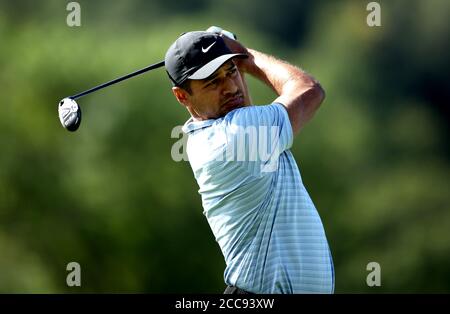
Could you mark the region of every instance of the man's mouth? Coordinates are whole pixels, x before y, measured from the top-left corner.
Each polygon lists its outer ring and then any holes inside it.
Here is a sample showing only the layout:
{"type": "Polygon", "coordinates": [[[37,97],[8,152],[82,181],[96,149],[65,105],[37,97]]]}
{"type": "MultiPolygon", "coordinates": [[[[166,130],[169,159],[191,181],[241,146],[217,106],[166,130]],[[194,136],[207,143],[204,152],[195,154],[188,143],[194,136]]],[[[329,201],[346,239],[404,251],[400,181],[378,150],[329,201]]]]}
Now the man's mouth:
{"type": "Polygon", "coordinates": [[[226,109],[235,109],[235,108],[243,106],[244,102],[244,99],[242,95],[240,94],[237,95],[229,99],[224,103],[223,103],[222,107],[226,109]]]}

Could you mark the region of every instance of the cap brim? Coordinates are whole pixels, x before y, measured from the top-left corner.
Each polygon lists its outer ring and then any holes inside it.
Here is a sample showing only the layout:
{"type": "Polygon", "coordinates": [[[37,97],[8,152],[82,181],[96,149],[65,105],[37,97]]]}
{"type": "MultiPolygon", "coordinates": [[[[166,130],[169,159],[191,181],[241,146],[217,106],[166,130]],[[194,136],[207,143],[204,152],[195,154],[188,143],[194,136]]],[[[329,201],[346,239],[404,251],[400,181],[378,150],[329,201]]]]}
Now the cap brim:
{"type": "Polygon", "coordinates": [[[210,76],[227,61],[234,57],[248,57],[246,54],[238,53],[234,54],[229,54],[223,55],[211,61],[205,65],[188,77],[188,79],[199,80],[205,79],[210,76]]]}

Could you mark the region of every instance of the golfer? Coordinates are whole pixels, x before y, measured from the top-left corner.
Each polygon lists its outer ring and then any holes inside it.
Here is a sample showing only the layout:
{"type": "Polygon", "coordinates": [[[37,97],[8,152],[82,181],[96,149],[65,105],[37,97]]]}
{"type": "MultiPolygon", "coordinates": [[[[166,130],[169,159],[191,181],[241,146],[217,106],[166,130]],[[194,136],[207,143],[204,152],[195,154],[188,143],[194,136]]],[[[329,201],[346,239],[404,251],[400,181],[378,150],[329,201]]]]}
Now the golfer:
{"type": "Polygon", "coordinates": [[[226,264],[224,276],[226,294],[256,293],[260,294],[273,293],[334,293],[334,274],[331,253],[320,217],[302,181],[298,167],[290,150],[295,136],[313,116],[324,99],[324,91],[316,80],[298,68],[261,52],[243,47],[239,42],[214,33],[196,31],[183,34],[170,46],[165,57],[165,67],[173,86],[172,90],[178,102],[186,108],[192,117],[183,125],[183,131],[188,134],[187,154],[197,182],[205,215],[224,256],[226,264]],[[245,73],[260,80],[273,90],[278,96],[272,103],[258,106],[252,104],[244,77],[245,73]]]}

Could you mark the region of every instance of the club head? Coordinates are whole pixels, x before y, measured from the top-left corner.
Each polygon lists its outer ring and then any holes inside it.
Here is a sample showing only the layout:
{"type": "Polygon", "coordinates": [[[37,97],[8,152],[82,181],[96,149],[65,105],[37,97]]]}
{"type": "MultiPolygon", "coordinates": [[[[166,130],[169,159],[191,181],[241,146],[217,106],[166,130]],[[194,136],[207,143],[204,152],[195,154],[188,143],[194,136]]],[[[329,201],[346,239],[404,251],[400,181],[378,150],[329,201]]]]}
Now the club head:
{"type": "Polygon", "coordinates": [[[69,131],[75,132],[78,129],[81,122],[81,110],[77,103],[73,99],[69,98],[64,98],[59,102],[58,109],[58,113],[60,121],[63,127],[69,131]]]}

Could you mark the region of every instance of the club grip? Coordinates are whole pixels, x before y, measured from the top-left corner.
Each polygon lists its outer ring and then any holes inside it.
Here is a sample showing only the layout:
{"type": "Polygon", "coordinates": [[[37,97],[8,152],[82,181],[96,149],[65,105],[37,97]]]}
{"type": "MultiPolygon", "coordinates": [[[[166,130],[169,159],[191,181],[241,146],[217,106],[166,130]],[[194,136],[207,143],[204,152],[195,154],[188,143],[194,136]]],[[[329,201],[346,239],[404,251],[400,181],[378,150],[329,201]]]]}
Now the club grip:
{"type": "Polygon", "coordinates": [[[237,40],[237,36],[234,34],[217,26],[211,26],[205,31],[220,34],[221,34],[228,37],[229,38],[235,40],[237,40]]]}

